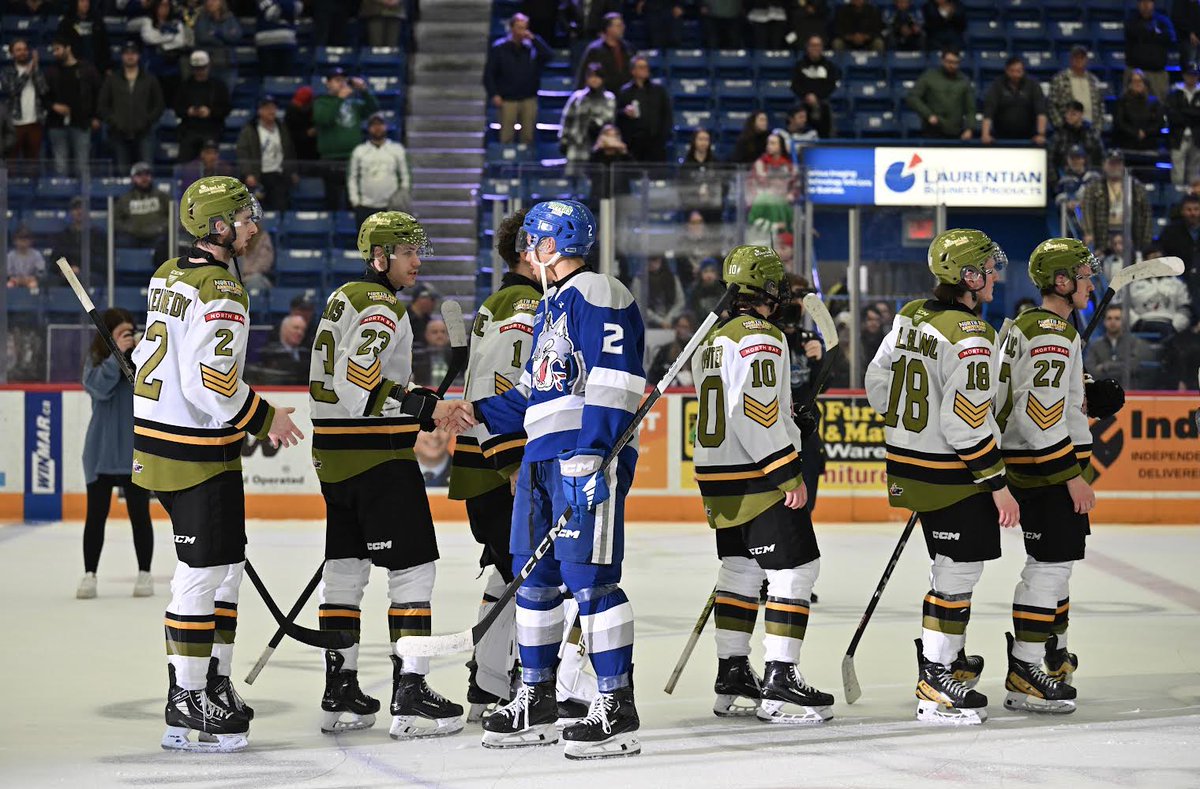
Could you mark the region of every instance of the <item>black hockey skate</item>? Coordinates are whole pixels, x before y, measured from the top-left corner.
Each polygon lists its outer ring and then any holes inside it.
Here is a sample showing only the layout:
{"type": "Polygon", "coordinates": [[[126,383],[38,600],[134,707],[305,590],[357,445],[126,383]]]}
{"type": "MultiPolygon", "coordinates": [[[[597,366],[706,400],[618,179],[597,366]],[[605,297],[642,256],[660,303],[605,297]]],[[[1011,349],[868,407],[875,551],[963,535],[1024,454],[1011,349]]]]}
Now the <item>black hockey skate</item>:
{"type": "Polygon", "coordinates": [[[589,703],[575,698],[568,698],[556,701],[557,720],[555,725],[560,729],[582,720],[588,713],[590,709],[589,703]]]}
{"type": "Polygon", "coordinates": [[[486,716],[482,723],[484,731],[481,744],[487,748],[500,749],[550,745],[558,742],[558,731],[555,725],[558,718],[555,696],[555,680],[550,680],[521,686],[511,702],[486,716]]]}
{"type": "Polygon", "coordinates": [[[797,669],[796,664],[782,661],[768,661],[761,686],[761,701],[756,712],[758,719],[765,722],[787,724],[819,724],[834,717],[830,709],[834,701],[833,695],[822,692],[807,684],[797,669]],[[800,707],[801,711],[785,710],[785,705],[800,707]]]}
{"type": "Polygon", "coordinates": [[[754,715],[758,708],[761,695],[761,681],[751,666],[748,656],[736,656],[718,660],[718,675],[714,684],[714,690],[716,697],[713,708],[714,714],[721,717],[744,717],[754,715]],[[748,700],[750,704],[738,703],[741,699],[748,700]]]}
{"type": "Polygon", "coordinates": [[[245,702],[235,689],[229,676],[218,674],[219,662],[215,656],[210,659],[207,677],[207,689],[210,695],[216,698],[225,706],[250,720],[254,720],[254,709],[245,702]]]}
{"type": "Polygon", "coordinates": [[[358,683],[357,671],[344,669],[345,657],[334,649],[325,652],[326,670],[326,684],[321,703],[322,714],[321,733],[330,734],[370,728],[375,722],[375,715],[380,709],[380,701],[363,693],[358,683]]]}
{"type": "Polygon", "coordinates": [[[922,642],[919,637],[915,642],[917,651],[919,677],[915,692],[918,702],[916,717],[920,722],[938,725],[977,725],[987,720],[987,698],[955,678],[951,667],[926,660],[923,654],[922,642]]]}
{"type": "Polygon", "coordinates": [[[978,683],[985,664],[984,657],[977,655],[967,655],[964,650],[960,650],[957,656],[950,666],[950,670],[955,679],[962,683],[968,688],[974,688],[978,683]]]}
{"type": "Polygon", "coordinates": [[[1008,673],[1005,684],[1007,694],[1004,703],[1005,708],[1014,711],[1025,711],[1045,713],[1068,714],[1076,710],[1077,689],[1052,677],[1043,670],[1040,664],[1022,661],[1013,656],[1014,636],[1010,633],[1006,633],[1008,648],[1008,673]]]}
{"type": "Polygon", "coordinates": [[[1076,654],[1058,646],[1058,635],[1050,635],[1046,642],[1046,655],[1045,659],[1046,673],[1053,678],[1068,685],[1072,685],[1072,675],[1078,668],[1079,662],[1076,654]]]}
{"type": "Polygon", "coordinates": [[[403,672],[401,658],[392,654],[393,668],[393,694],[390,710],[393,719],[389,733],[393,739],[402,740],[450,735],[463,729],[463,707],[450,701],[430,688],[423,675],[403,672]]]}
{"type": "Polygon", "coordinates": [[[611,692],[599,692],[592,703],[587,716],[580,721],[564,728],[561,735],[566,742],[564,754],[568,759],[581,760],[621,757],[637,755],[641,752],[641,745],[636,735],[640,722],[634,703],[634,691],[631,685],[611,692]]]}
{"type": "Polygon", "coordinates": [[[467,718],[467,723],[481,723],[483,718],[497,709],[499,705],[507,703],[508,699],[500,697],[485,690],[478,685],[476,681],[478,666],[474,657],[466,665],[469,671],[467,697],[469,708],[467,718]]]}
{"type": "Polygon", "coordinates": [[[168,665],[169,688],[165,714],[166,729],[161,742],[162,749],[198,752],[234,752],[247,748],[249,723],[248,718],[225,706],[206,689],[198,690],[185,690],[176,684],[174,666],[168,665]],[[198,742],[189,741],[189,734],[192,730],[198,733],[198,742]]]}

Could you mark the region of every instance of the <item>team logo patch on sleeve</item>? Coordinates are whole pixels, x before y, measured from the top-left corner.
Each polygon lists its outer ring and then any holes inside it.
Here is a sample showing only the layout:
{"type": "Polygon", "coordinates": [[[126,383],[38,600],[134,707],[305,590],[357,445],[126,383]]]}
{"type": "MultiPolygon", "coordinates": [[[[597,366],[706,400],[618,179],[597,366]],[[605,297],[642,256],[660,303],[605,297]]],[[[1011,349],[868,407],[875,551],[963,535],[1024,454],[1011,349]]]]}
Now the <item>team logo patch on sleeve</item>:
{"type": "Polygon", "coordinates": [[[204,318],[206,322],[218,320],[229,321],[244,324],[245,320],[244,316],[239,313],[230,311],[213,311],[205,314],[204,318]]]}
{"type": "Polygon", "coordinates": [[[384,325],[390,330],[395,331],[395,322],[386,316],[377,314],[365,317],[359,322],[363,325],[373,323],[378,323],[384,325]]]}
{"type": "Polygon", "coordinates": [[[958,322],[959,329],[963,332],[967,333],[982,334],[987,332],[989,326],[985,321],[979,320],[967,320],[958,322]]]}
{"type": "Polygon", "coordinates": [[[494,373],[494,380],[495,394],[500,395],[508,391],[513,388],[512,382],[498,373],[494,373]]]}
{"type": "Polygon", "coordinates": [[[201,378],[203,386],[225,397],[230,398],[238,391],[238,371],[236,362],[226,374],[216,369],[200,363],[201,378]]]}
{"type": "Polygon", "coordinates": [[[977,346],[975,347],[968,347],[959,352],[958,358],[962,359],[974,356],[991,356],[991,351],[988,347],[977,346]]]}
{"type": "Polygon", "coordinates": [[[217,279],[212,282],[215,289],[219,292],[235,296],[241,296],[244,292],[243,287],[238,282],[231,280],[217,279]]]}
{"type": "Polygon", "coordinates": [[[782,355],[782,350],[777,346],[765,343],[761,343],[750,346],[741,350],[740,354],[743,358],[758,353],[770,353],[778,356],[782,355]]]}
{"type": "Polygon", "coordinates": [[[1031,392],[1028,398],[1026,409],[1026,413],[1037,426],[1044,431],[1058,423],[1063,417],[1065,410],[1065,397],[1052,405],[1046,406],[1031,392]]]}
{"type": "Polygon", "coordinates": [[[357,363],[352,359],[347,362],[347,381],[369,392],[374,390],[379,384],[381,380],[381,364],[377,356],[369,366],[363,366],[357,363]]]}
{"type": "Polygon", "coordinates": [[[966,424],[973,429],[978,429],[984,425],[991,406],[991,401],[987,400],[977,405],[973,403],[960,392],[955,392],[953,411],[966,424]]]}
{"type": "Polygon", "coordinates": [[[745,394],[744,399],[744,413],[749,419],[769,429],[778,421],[779,409],[778,397],[767,403],[760,402],[745,394]]]}

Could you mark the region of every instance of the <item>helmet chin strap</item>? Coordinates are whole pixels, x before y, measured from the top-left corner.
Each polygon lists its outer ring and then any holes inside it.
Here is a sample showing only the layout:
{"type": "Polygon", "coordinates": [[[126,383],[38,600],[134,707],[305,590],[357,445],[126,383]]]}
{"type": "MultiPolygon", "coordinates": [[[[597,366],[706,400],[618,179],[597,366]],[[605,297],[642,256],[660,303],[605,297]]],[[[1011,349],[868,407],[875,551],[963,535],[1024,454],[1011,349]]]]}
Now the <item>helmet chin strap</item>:
{"type": "Polygon", "coordinates": [[[555,265],[562,257],[560,253],[554,252],[549,261],[545,262],[538,260],[535,253],[531,258],[531,262],[537,268],[542,287],[542,298],[545,298],[548,290],[547,269],[555,265]]]}

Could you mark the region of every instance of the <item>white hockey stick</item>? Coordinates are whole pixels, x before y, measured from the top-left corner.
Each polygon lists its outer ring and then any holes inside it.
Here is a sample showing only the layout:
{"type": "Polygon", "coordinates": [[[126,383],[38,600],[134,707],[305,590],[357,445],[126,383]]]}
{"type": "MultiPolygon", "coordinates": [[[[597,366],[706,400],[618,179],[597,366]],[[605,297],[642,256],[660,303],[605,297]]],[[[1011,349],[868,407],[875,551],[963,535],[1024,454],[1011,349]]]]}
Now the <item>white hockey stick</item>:
{"type": "Polygon", "coordinates": [[[1081,344],[1086,345],[1090,337],[1100,322],[1107,307],[1118,291],[1135,281],[1151,278],[1182,275],[1184,271],[1184,261],[1178,257],[1162,257],[1145,260],[1122,269],[1115,274],[1085,329],[1081,334],[1081,344]]]}

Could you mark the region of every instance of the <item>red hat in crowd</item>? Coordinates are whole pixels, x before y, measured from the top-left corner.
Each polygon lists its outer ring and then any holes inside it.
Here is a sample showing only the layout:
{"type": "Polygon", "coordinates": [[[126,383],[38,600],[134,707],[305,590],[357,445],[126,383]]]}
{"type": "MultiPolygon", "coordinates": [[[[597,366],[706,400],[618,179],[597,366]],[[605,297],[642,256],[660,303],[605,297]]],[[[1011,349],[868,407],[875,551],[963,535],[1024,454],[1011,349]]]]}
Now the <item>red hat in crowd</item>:
{"type": "Polygon", "coordinates": [[[314,90],[309,86],[302,86],[295,91],[292,102],[299,107],[305,107],[311,104],[314,99],[314,90]]]}

